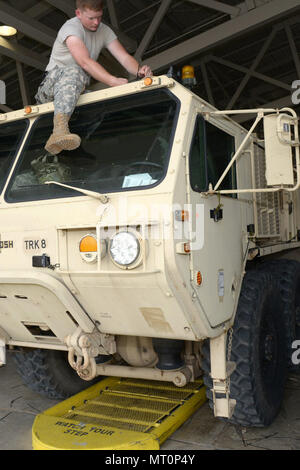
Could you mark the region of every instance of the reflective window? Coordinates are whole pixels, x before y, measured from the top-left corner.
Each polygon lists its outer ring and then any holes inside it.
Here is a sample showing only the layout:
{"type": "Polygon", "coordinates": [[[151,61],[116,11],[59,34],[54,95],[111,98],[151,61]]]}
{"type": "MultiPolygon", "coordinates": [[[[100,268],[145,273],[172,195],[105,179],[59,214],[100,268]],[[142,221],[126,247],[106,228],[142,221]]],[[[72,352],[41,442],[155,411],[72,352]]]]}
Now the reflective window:
{"type": "MultiPolygon", "coordinates": [[[[196,122],[195,130],[192,144],[190,152],[190,180],[192,189],[199,192],[207,191],[210,183],[214,187],[218,181],[235,153],[235,141],[234,137],[208,122],[199,116],[196,122]]],[[[234,164],[224,179],[219,189],[236,189],[236,170],[234,164]]]]}
{"type": "Polygon", "coordinates": [[[105,193],[145,188],[158,184],[166,174],[178,112],[178,102],[167,90],[163,89],[77,107],[70,121],[70,130],[82,138],[81,147],[73,151],[64,151],[53,157],[44,150],[44,146],[52,130],[52,114],[43,115],[37,120],[29,137],[6,195],[6,201],[11,202],[37,200],[82,195],[79,192],[54,185],[44,185],[47,180],[55,181],[75,187],[105,193]]]}
{"type": "Polygon", "coordinates": [[[0,127],[0,190],[1,192],[5,184],[8,173],[14,161],[14,159],[22,141],[22,139],[27,129],[28,125],[28,119],[7,123],[1,124],[0,127]]]}

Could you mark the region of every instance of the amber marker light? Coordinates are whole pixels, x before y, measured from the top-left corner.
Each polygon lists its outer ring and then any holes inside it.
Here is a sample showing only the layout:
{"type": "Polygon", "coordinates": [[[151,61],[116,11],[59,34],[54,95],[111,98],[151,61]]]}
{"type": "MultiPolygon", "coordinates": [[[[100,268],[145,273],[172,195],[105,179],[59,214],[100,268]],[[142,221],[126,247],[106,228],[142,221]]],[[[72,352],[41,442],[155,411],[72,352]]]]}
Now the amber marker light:
{"type": "Polygon", "coordinates": [[[97,242],[95,238],[91,235],[87,235],[81,239],[79,247],[81,253],[92,252],[97,252],[97,242]]]}
{"type": "Polygon", "coordinates": [[[32,110],[31,106],[26,106],[24,109],[25,114],[29,114],[33,111],[32,110]]]}
{"type": "Polygon", "coordinates": [[[203,280],[202,275],[200,271],[199,270],[196,274],[196,282],[199,287],[201,285],[203,280]]]}
{"type": "Polygon", "coordinates": [[[147,86],[151,86],[153,82],[153,79],[150,77],[146,77],[144,80],[144,85],[147,86]]]}
{"type": "Polygon", "coordinates": [[[92,235],[86,235],[80,240],[79,245],[79,249],[81,256],[83,260],[89,263],[94,263],[97,259],[97,250],[98,250],[96,237],[92,235]]]}

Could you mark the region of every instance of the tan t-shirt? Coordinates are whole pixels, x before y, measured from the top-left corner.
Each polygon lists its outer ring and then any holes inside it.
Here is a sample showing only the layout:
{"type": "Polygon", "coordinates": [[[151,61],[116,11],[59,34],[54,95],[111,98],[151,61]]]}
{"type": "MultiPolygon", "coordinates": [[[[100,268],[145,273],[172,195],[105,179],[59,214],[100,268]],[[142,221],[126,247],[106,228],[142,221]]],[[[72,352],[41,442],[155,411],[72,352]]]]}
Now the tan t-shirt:
{"type": "Polygon", "coordinates": [[[46,68],[46,72],[52,70],[55,66],[64,67],[78,65],[72,56],[65,42],[68,36],[77,36],[83,41],[87,48],[92,59],[97,60],[102,49],[108,46],[111,42],[117,38],[114,32],[106,25],[101,22],[96,32],[93,32],[88,30],[83,26],[78,18],[74,17],[66,22],[61,28],[54,43],[49,62],[46,68]]]}

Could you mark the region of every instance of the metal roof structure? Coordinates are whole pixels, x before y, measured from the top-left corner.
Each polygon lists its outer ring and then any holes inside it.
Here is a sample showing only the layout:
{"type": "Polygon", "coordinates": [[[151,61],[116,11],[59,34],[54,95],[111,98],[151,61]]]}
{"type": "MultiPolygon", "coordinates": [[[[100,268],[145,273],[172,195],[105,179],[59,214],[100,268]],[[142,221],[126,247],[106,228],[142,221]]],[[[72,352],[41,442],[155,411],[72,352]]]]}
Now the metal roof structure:
{"type": "MultiPolygon", "coordinates": [[[[156,75],[168,72],[171,65],[177,73],[185,65],[194,65],[196,73],[197,83],[194,91],[220,109],[229,109],[292,106],[293,86],[300,89],[300,58],[300,0],[106,0],[103,22],[112,27],[127,50],[141,62],[149,64],[156,75]]],[[[34,103],[34,96],[48,61],[53,43],[58,31],[65,21],[75,15],[75,0],[0,0],[0,23],[14,26],[18,31],[17,35],[10,38],[0,37],[0,79],[5,81],[7,89],[6,105],[0,105],[0,111],[4,112],[34,103]]],[[[103,51],[98,61],[114,73],[124,77],[124,72],[107,51],[103,51]]],[[[246,121],[247,117],[238,116],[240,121],[246,121]]]]}

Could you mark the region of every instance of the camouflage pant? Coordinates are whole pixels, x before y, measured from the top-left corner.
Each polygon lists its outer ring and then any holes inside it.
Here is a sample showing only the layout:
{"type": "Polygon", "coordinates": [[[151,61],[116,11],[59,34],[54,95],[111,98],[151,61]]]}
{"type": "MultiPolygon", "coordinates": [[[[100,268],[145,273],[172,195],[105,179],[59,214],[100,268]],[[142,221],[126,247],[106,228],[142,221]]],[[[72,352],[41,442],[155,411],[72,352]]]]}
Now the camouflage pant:
{"type": "Polygon", "coordinates": [[[35,98],[38,104],[43,104],[52,101],[54,101],[55,114],[60,113],[70,115],[72,114],[77,103],[79,96],[84,90],[85,86],[88,82],[88,77],[81,67],[77,66],[67,67],[56,67],[48,72],[46,76],[40,85],[35,98]]]}

